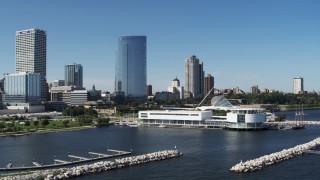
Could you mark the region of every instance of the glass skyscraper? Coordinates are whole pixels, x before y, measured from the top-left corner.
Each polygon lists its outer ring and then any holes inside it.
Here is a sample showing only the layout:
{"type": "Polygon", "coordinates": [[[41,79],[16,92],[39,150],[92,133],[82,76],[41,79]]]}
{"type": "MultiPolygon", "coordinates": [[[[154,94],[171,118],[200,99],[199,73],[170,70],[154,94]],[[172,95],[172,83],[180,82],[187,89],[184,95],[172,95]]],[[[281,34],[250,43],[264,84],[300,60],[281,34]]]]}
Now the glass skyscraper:
{"type": "Polygon", "coordinates": [[[5,82],[4,86],[5,90],[5,102],[12,104],[23,104],[27,103],[32,104],[36,104],[40,103],[41,92],[40,91],[40,74],[38,73],[22,72],[14,74],[6,74],[5,77],[5,82]]]}
{"type": "Polygon", "coordinates": [[[46,69],[46,40],[47,35],[44,30],[36,29],[30,29],[28,30],[16,31],[16,73],[23,72],[28,72],[39,73],[40,75],[41,100],[46,102],[47,94],[46,69]]]}
{"type": "Polygon", "coordinates": [[[118,40],[118,46],[117,57],[115,65],[115,92],[123,92],[125,96],[130,97],[141,97],[146,96],[146,61],[147,57],[146,52],[146,36],[121,36],[118,40]]]}
{"type": "Polygon", "coordinates": [[[83,68],[81,64],[72,64],[68,65],[65,65],[65,85],[68,86],[72,86],[83,87],[83,68]]]}

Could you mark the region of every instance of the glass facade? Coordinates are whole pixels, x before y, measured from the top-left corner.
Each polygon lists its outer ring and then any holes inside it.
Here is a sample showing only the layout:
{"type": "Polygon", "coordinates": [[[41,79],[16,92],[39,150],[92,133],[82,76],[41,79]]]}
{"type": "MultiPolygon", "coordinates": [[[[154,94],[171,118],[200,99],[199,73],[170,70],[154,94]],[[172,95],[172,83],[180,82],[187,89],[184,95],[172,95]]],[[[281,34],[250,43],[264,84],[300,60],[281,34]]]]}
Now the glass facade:
{"type": "Polygon", "coordinates": [[[65,86],[72,86],[83,87],[83,68],[81,64],[72,64],[70,65],[65,65],[65,86]]]}
{"type": "Polygon", "coordinates": [[[4,86],[5,90],[5,102],[10,103],[23,103],[36,104],[40,102],[41,93],[40,90],[40,74],[38,73],[27,73],[21,72],[23,73],[11,74],[5,75],[5,82],[4,86]]]}
{"type": "Polygon", "coordinates": [[[41,84],[41,100],[46,101],[47,96],[47,92],[46,69],[46,47],[47,35],[46,31],[38,29],[29,29],[27,30],[17,31],[16,34],[16,73],[23,72],[29,72],[38,73],[42,76],[40,78],[41,84]]]}
{"type": "Polygon", "coordinates": [[[147,57],[146,52],[146,36],[121,36],[118,40],[118,46],[117,57],[115,65],[115,92],[123,92],[125,96],[130,97],[141,97],[146,96],[146,61],[147,57]]]}

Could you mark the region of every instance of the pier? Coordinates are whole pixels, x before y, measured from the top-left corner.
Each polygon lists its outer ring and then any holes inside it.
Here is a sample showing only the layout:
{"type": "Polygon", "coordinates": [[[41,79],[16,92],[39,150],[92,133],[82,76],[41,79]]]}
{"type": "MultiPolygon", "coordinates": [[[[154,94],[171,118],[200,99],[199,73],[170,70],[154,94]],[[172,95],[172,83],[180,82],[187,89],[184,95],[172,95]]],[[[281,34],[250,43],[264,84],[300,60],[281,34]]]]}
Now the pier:
{"type": "MultiPolygon", "coordinates": [[[[286,120],[288,121],[278,122],[266,122],[266,124],[275,125],[296,125],[297,123],[296,121],[290,120],[286,120]]],[[[303,123],[300,123],[307,126],[320,126],[320,121],[303,121],[303,123]]]]}
{"type": "Polygon", "coordinates": [[[8,164],[7,164],[5,168],[0,168],[0,171],[16,171],[27,170],[46,169],[60,167],[77,164],[91,162],[101,160],[108,158],[122,156],[131,154],[133,152],[119,150],[107,149],[107,153],[89,152],[87,153],[92,156],[91,158],[87,157],[84,157],[76,155],[72,155],[68,153],[68,157],[70,158],[70,161],[66,160],[56,159],[54,156],[53,163],[54,164],[44,164],[37,162],[34,159],[32,163],[34,165],[32,166],[14,167],[13,161],[8,164]]]}
{"type": "Polygon", "coordinates": [[[262,156],[262,157],[250,160],[243,162],[242,161],[239,163],[230,168],[230,172],[231,171],[239,173],[246,173],[261,170],[266,167],[292,158],[302,154],[305,153],[313,153],[320,154],[320,152],[319,151],[311,150],[320,146],[320,138],[319,138],[314,139],[314,140],[304,144],[298,145],[292,148],[286,149],[281,150],[283,151],[276,152],[269,155],[262,156]]]}
{"type": "Polygon", "coordinates": [[[169,159],[172,158],[182,156],[182,153],[176,150],[163,150],[165,151],[160,151],[152,153],[135,156],[120,158],[122,159],[116,159],[113,161],[102,161],[91,164],[89,164],[68,168],[51,169],[34,171],[29,174],[10,176],[2,178],[5,180],[14,180],[18,179],[21,180],[38,179],[55,180],[66,179],[95,173],[102,172],[110,170],[115,169],[132,166],[156,161],[169,159]]]}

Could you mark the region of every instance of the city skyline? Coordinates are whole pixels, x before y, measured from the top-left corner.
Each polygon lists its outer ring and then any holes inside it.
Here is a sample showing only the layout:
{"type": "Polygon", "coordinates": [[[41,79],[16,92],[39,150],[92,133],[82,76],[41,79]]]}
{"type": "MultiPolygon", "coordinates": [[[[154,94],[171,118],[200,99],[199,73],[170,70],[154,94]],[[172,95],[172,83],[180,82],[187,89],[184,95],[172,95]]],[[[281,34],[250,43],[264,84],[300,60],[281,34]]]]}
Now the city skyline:
{"type": "Polygon", "coordinates": [[[0,73],[15,73],[15,44],[14,36],[15,32],[24,29],[40,28],[45,30],[48,34],[47,47],[47,79],[49,83],[56,79],[63,79],[64,65],[74,62],[81,64],[85,67],[84,86],[88,88],[94,83],[98,89],[113,91],[114,87],[114,76],[115,52],[117,48],[117,37],[124,35],[147,35],[148,42],[147,84],[152,84],[154,91],[164,91],[171,79],[177,76],[181,78],[181,84],[185,85],[184,72],[184,60],[192,54],[205,61],[205,71],[215,77],[215,87],[220,89],[238,87],[248,92],[253,83],[262,88],[277,89],[286,92],[293,92],[292,85],[292,78],[299,76],[304,78],[305,91],[320,90],[320,86],[316,74],[320,56],[319,45],[320,37],[319,33],[320,27],[318,20],[320,14],[317,9],[320,3],[316,1],[278,1],[259,2],[246,0],[241,2],[234,1],[222,2],[202,1],[201,3],[194,1],[187,1],[183,4],[169,1],[154,2],[142,1],[133,2],[127,1],[113,1],[92,3],[85,1],[78,1],[37,3],[38,1],[25,2],[15,1],[1,2],[0,13],[3,17],[0,22],[3,28],[0,32],[0,73]]]}

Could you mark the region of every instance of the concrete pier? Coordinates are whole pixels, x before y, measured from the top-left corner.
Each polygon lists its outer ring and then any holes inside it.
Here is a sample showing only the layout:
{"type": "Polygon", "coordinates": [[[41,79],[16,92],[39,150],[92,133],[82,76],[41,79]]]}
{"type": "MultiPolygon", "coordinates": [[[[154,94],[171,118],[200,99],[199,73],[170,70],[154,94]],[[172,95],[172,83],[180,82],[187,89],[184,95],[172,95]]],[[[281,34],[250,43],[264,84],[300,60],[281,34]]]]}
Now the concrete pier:
{"type": "Polygon", "coordinates": [[[241,173],[253,172],[256,171],[261,170],[266,167],[292,158],[301,154],[305,152],[311,152],[310,150],[312,149],[320,146],[320,138],[319,138],[314,139],[314,140],[304,144],[298,145],[292,148],[287,149],[283,149],[282,151],[263,156],[259,158],[254,159],[243,162],[242,161],[239,163],[230,168],[230,171],[241,173]]]}
{"type": "Polygon", "coordinates": [[[88,154],[95,155],[99,157],[111,157],[114,155],[105,154],[93,152],[88,152],[88,154]]]}
{"type": "Polygon", "coordinates": [[[71,163],[68,161],[58,159],[54,159],[55,164],[58,163],[62,164],[71,163]]]}
{"type": "Polygon", "coordinates": [[[0,171],[20,171],[27,170],[44,169],[53,168],[76,164],[89,162],[96,161],[109,158],[110,157],[114,157],[123,156],[131,154],[131,152],[125,151],[116,150],[112,150],[113,154],[111,155],[102,153],[90,152],[87,154],[94,155],[91,158],[78,156],[74,155],[70,155],[68,152],[68,157],[73,159],[70,160],[72,161],[69,161],[57,159],[54,156],[53,164],[43,164],[39,163],[34,160],[32,161],[33,166],[14,167],[11,161],[10,162],[5,168],[0,168],[0,171]]]}
{"type": "Polygon", "coordinates": [[[83,165],[70,168],[50,169],[46,170],[34,171],[27,175],[13,176],[4,177],[3,180],[27,180],[36,179],[55,180],[66,179],[74,177],[86,175],[94,173],[102,172],[114,169],[137,165],[151,162],[156,161],[169,159],[174,157],[178,157],[182,155],[182,153],[176,150],[166,150],[142,155],[136,156],[127,157],[119,159],[115,159],[114,161],[102,161],[91,164],[83,165]]]}
{"type": "Polygon", "coordinates": [[[76,159],[79,159],[80,161],[85,160],[89,160],[89,158],[82,157],[73,155],[68,155],[68,157],[76,159]]]}

